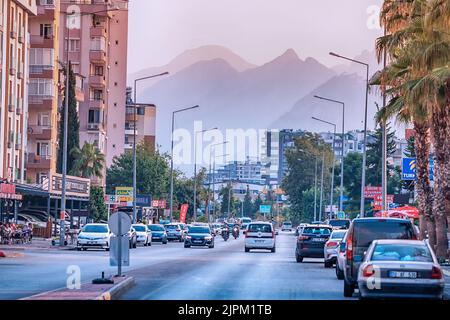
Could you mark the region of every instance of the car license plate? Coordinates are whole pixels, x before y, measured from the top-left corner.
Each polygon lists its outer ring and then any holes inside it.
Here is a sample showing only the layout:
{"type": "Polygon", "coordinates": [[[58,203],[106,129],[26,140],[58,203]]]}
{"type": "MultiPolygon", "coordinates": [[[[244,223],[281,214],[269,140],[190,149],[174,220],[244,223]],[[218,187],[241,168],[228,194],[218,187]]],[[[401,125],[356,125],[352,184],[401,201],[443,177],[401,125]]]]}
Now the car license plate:
{"type": "Polygon", "coordinates": [[[255,240],[256,243],[263,243],[266,241],[264,240],[255,240]]]}
{"type": "Polygon", "coordinates": [[[323,238],[313,238],[312,241],[317,242],[323,242],[326,240],[323,238]]]}
{"type": "Polygon", "coordinates": [[[200,243],[203,241],[201,240],[193,240],[194,243],[200,243]]]}
{"type": "Polygon", "coordinates": [[[89,241],[86,243],[91,244],[96,244],[96,242],[94,241],[89,241]]]}
{"type": "Polygon", "coordinates": [[[389,277],[392,278],[409,278],[413,279],[417,278],[417,272],[412,272],[394,271],[390,271],[389,273],[389,277]]]}

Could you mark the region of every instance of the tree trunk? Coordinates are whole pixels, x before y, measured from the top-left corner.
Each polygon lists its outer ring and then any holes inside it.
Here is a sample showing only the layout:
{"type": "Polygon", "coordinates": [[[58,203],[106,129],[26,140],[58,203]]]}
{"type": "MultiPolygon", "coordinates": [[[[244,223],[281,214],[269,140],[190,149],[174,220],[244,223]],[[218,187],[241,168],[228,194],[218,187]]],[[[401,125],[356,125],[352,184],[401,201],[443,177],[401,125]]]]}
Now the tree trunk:
{"type": "Polygon", "coordinates": [[[426,239],[427,235],[430,243],[433,247],[436,245],[436,240],[435,225],[432,210],[433,197],[430,185],[429,169],[430,141],[430,133],[428,123],[416,121],[414,123],[415,136],[414,143],[416,158],[416,168],[417,178],[415,185],[418,197],[418,205],[420,217],[420,233],[421,239],[426,239]]]}
{"type": "Polygon", "coordinates": [[[432,132],[433,137],[435,162],[434,167],[434,197],[433,210],[436,226],[436,254],[439,259],[446,259],[448,249],[447,228],[446,199],[446,195],[448,187],[448,181],[450,174],[448,171],[450,167],[447,163],[449,159],[448,152],[448,134],[449,128],[446,127],[450,124],[450,112],[447,108],[438,106],[433,110],[432,121],[432,132]]]}

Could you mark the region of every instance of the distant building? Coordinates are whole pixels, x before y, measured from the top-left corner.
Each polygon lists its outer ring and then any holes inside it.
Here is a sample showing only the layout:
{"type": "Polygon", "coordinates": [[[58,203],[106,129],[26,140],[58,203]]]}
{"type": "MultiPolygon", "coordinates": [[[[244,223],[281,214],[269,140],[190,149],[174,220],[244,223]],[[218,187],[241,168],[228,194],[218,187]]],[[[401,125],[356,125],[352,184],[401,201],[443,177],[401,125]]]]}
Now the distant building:
{"type": "Polygon", "coordinates": [[[126,95],[126,103],[125,124],[124,147],[125,151],[133,149],[134,137],[134,129],[136,125],[136,143],[138,144],[144,141],[155,149],[156,133],[156,106],[152,104],[146,105],[140,105],[136,107],[136,122],[134,116],[134,111],[132,93],[132,88],[127,86],[126,95]]]}
{"type": "Polygon", "coordinates": [[[271,130],[265,132],[264,136],[261,142],[261,161],[263,165],[262,170],[262,176],[266,181],[266,185],[279,185],[280,155],[280,134],[279,130],[271,130]]]}
{"type": "MultiPolygon", "coordinates": [[[[229,181],[236,181],[240,183],[245,183],[261,185],[265,185],[266,180],[262,178],[262,165],[260,161],[254,162],[248,160],[244,162],[237,162],[239,161],[232,162],[216,170],[214,177],[215,183],[226,183],[229,181]]],[[[213,180],[212,174],[208,173],[207,178],[208,183],[213,180]]]]}

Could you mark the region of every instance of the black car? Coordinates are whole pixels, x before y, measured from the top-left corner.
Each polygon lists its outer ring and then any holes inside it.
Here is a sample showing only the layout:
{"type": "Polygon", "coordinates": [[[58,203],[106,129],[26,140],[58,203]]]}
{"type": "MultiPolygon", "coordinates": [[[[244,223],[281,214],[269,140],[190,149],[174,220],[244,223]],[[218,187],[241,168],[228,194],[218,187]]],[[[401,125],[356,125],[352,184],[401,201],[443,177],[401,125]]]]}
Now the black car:
{"type": "Polygon", "coordinates": [[[148,227],[151,231],[152,233],[152,242],[160,242],[163,244],[167,244],[168,242],[167,234],[166,230],[163,225],[157,224],[152,224],[148,225],[148,227]]]}
{"type": "Polygon", "coordinates": [[[295,252],[297,262],[303,262],[304,257],[313,258],[324,258],[324,248],[325,244],[328,240],[332,232],[332,227],[327,225],[309,225],[304,227],[297,239],[296,254],[295,252]]]}
{"type": "Polygon", "coordinates": [[[387,239],[385,240],[395,239],[414,240],[418,238],[413,224],[408,220],[392,218],[361,218],[353,220],[346,235],[345,246],[346,254],[344,266],[344,297],[351,297],[357,284],[357,279],[359,268],[364,258],[365,253],[374,240],[378,240],[387,239]]]}
{"type": "Polygon", "coordinates": [[[211,230],[209,226],[189,226],[187,234],[184,241],[184,247],[189,248],[192,246],[207,246],[210,248],[214,248],[214,237],[211,230]]]}

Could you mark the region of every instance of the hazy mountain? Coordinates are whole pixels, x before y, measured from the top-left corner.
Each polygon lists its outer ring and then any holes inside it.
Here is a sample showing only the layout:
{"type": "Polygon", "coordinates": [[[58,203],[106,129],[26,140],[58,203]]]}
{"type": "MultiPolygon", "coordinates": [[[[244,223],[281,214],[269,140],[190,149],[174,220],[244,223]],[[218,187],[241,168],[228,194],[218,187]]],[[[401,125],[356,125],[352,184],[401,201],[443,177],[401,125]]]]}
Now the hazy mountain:
{"type": "Polygon", "coordinates": [[[218,126],[223,132],[227,129],[247,128],[263,129],[268,127],[273,121],[289,111],[295,102],[336,75],[333,71],[311,58],[303,60],[298,57],[294,50],[289,50],[272,61],[261,66],[240,72],[226,60],[220,58],[198,62],[160,81],[140,94],[141,100],[157,104],[157,141],[164,146],[169,146],[171,115],[174,110],[195,105],[200,105],[202,109],[177,115],[177,126],[193,131],[193,120],[202,120],[204,128],[218,126]]]}
{"type": "MultiPolygon", "coordinates": [[[[379,64],[377,60],[376,55],[374,51],[369,51],[365,50],[359,55],[352,58],[358,61],[364,62],[369,64],[369,78],[377,71],[382,69],[382,64],[379,64]]],[[[366,78],[366,70],[365,66],[356,63],[348,62],[342,60],[343,63],[333,68],[334,71],[338,74],[343,74],[341,73],[350,74],[355,73],[361,76],[361,77],[366,78]]]]}
{"type": "MultiPolygon", "coordinates": [[[[346,130],[363,129],[365,101],[365,79],[356,74],[348,74],[344,73],[331,79],[324,84],[318,87],[302,98],[291,108],[291,110],[271,124],[270,128],[284,128],[301,129],[313,131],[332,131],[333,127],[321,123],[311,119],[312,116],[337,124],[338,133],[342,130],[342,109],[341,105],[317,99],[313,95],[318,95],[332,99],[345,102],[345,124],[346,130]]],[[[372,129],[375,123],[374,118],[377,109],[375,103],[376,100],[381,107],[380,97],[374,91],[375,95],[370,95],[368,106],[368,128],[372,129]]]]}
{"type": "MultiPolygon", "coordinates": [[[[248,62],[227,48],[215,45],[209,45],[188,50],[175,57],[171,62],[166,65],[157,67],[150,67],[129,75],[127,81],[130,86],[136,78],[144,77],[150,75],[162,73],[167,71],[172,75],[196,63],[203,61],[208,61],[218,59],[222,59],[235,69],[238,71],[244,71],[256,67],[256,66],[248,62]]],[[[159,78],[154,80],[149,80],[139,86],[142,88],[146,88],[159,81],[159,78]]]]}

